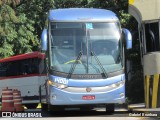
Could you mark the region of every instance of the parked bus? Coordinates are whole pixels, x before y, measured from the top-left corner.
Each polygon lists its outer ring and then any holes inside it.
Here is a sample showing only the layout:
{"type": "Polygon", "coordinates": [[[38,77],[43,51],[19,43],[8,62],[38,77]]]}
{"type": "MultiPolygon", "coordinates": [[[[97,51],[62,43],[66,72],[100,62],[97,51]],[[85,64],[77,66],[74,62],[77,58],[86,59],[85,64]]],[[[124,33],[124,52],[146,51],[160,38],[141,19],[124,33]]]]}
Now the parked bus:
{"type": "Polygon", "coordinates": [[[119,20],[116,15],[116,14],[109,10],[85,8],[69,8],[67,9],[62,9],[50,10],[48,16],[48,27],[42,31],[42,50],[46,51],[48,60],[48,80],[45,84],[40,86],[41,92],[41,97],[42,109],[46,109],[50,111],[56,111],[67,110],[72,108],[77,109],[86,109],[98,106],[104,106],[108,110],[114,112],[114,104],[120,103],[120,104],[125,102],[125,91],[124,54],[124,43],[126,43],[127,48],[132,48],[132,39],[130,32],[126,29],[122,29],[119,20]]]}
{"type": "Polygon", "coordinates": [[[129,12],[138,22],[139,38],[140,42],[141,54],[143,68],[144,76],[144,80],[145,98],[145,104],[147,108],[155,108],[160,107],[160,1],[158,0],[129,0],[129,12]]]}
{"type": "Polygon", "coordinates": [[[44,84],[45,80],[46,80],[45,61],[45,55],[44,53],[36,52],[30,52],[32,53],[28,53],[14,56],[2,59],[0,59],[0,94],[2,94],[2,89],[6,88],[7,87],[11,89],[17,89],[21,91],[22,101],[23,104],[27,106],[25,107],[32,108],[36,108],[39,102],[39,88],[40,84],[44,84]]]}

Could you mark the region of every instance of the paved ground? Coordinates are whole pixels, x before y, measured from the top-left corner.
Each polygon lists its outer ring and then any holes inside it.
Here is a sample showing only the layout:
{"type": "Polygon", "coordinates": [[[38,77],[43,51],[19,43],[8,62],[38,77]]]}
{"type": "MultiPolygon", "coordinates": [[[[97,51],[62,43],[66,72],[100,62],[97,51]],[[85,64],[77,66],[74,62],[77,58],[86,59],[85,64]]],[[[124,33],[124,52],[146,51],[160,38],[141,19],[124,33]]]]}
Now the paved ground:
{"type": "MultiPolygon", "coordinates": [[[[25,109],[25,112],[23,113],[16,113],[12,114],[12,117],[17,117],[18,115],[18,119],[20,118],[20,120],[27,119],[25,117],[39,117],[37,118],[36,119],[43,119],[45,118],[47,120],[53,119],[66,120],[87,120],[124,120],[160,120],[160,109],[146,109],[143,104],[138,104],[140,105],[130,105],[129,108],[130,111],[128,111],[128,109],[121,107],[117,107],[114,114],[110,114],[106,113],[104,108],[97,108],[91,111],[65,111],[56,113],[52,113],[44,111],[42,112],[40,108],[38,109],[25,109]],[[23,117],[23,118],[21,118],[22,115],[23,117]]],[[[17,118],[6,117],[4,118],[0,118],[0,120],[17,120],[17,118]]],[[[36,118],[34,118],[29,118],[26,120],[32,120],[36,118]]]]}

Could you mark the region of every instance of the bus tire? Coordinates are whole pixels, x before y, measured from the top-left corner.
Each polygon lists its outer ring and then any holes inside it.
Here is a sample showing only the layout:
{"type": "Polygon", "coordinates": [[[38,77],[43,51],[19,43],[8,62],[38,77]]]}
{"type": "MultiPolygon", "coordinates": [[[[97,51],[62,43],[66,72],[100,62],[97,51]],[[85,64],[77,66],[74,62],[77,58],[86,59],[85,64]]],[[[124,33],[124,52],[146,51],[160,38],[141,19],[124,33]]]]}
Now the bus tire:
{"type": "Polygon", "coordinates": [[[41,110],[44,111],[48,111],[48,104],[41,103],[41,110]]]}
{"type": "Polygon", "coordinates": [[[115,109],[115,104],[107,104],[106,107],[106,113],[111,114],[113,114],[115,109]]]}
{"type": "Polygon", "coordinates": [[[26,109],[36,109],[38,105],[38,103],[33,103],[29,104],[26,104],[24,105],[28,108],[26,109]]]}

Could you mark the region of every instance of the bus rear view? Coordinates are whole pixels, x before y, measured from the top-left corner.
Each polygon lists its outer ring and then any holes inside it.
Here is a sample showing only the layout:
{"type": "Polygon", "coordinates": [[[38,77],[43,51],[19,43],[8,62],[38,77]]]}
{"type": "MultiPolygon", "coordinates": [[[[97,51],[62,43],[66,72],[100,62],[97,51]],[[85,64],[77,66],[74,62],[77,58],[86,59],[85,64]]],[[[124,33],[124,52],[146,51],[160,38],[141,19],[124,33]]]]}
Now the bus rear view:
{"type": "Polygon", "coordinates": [[[107,108],[105,110],[114,111],[114,103],[125,103],[125,85],[124,62],[124,44],[126,41],[126,45],[129,49],[131,46],[131,36],[130,32],[126,29],[121,29],[120,23],[118,19],[114,13],[108,10],[97,9],[79,8],[71,8],[69,9],[62,9],[52,10],[49,12],[48,23],[48,28],[43,31],[42,36],[42,49],[46,51],[48,56],[48,80],[45,85],[41,85],[41,96],[42,107],[47,105],[49,110],[63,110],[69,108],[78,108],[82,109],[86,108],[95,107],[99,105],[103,105],[107,108]]]}

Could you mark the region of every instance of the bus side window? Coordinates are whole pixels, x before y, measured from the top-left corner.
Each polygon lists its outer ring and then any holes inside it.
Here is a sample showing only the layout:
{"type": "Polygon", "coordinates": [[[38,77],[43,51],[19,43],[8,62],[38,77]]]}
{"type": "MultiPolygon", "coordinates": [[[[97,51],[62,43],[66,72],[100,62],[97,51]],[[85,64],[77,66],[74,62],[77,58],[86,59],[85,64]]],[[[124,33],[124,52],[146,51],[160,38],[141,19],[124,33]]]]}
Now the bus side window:
{"type": "Polygon", "coordinates": [[[47,70],[45,62],[46,62],[45,59],[40,59],[39,62],[40,62],[39,65],[39,73],[42,74],[46,74],[47,72],[47,70]]]}
{"type": "Polygon", "coordinates": [[[14,61],[10,62],[10,63],[7,68],[6,74],[8,75],[6,76],[15,76],[19,74],[18,71],[19,73],[19,66],[17,61],[14,61]]]}
{"type": "Polygon", "coordinates": [[[32,73],[31,70],[30,66],[27,64],[25,64],[24,67],[24,74],[31,74],[32,73]]]}
{"type": "Polygon", "coordinates": [[[8,64],[6,63],[0,63],[0,77],[6,77],[6,73],[7,67],[8,64]]]}
{"type": "Polygon", "coordinates": [[[30,69],[31,67],[32,74],[36,74],[39,73],[39,58],[32,58],[30,62],[31,62],[30,65],[30,69]]]}
{"type": "Polygon", "coordinates": [[[28,69],[27,71],[28,67],[28,66],[25,60],[20,60],[22,61],[19,61],[20,68],[19,71],[19,75],[23,75],[28,74],[28,69]]]}

